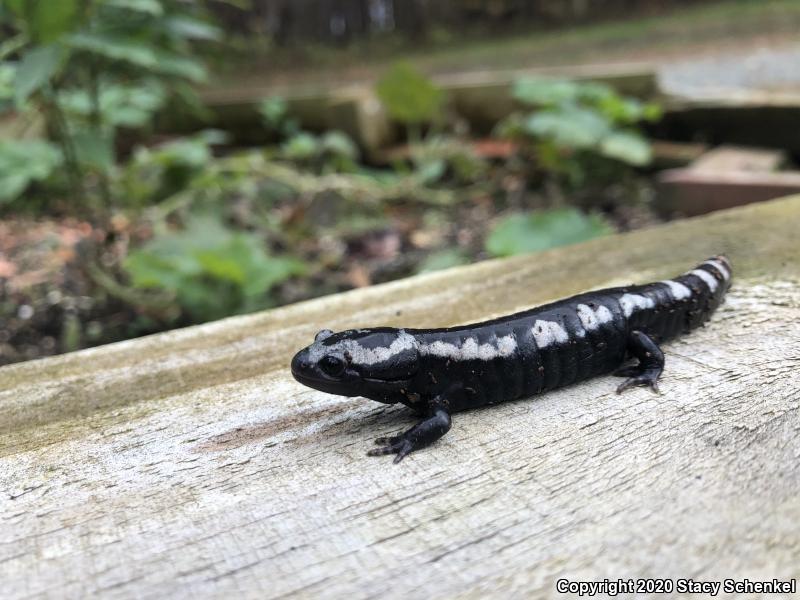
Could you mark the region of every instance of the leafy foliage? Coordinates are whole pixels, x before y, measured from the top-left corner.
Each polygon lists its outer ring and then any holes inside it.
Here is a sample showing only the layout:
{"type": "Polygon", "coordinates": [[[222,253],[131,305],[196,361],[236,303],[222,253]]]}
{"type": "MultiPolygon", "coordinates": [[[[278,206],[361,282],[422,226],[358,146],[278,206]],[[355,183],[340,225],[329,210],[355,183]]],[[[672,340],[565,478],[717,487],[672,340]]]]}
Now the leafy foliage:
{"type": "Polygon", "coordinates": [[[538,251],[584,241],[614,232],[611,227],[602,217],[595,215],[587,215],[573,208],[557,209],[510,215],[499,221],[492,230],[486,241],[486,250],[493,256],[507,256],[538,251]]]}
{"type": "Polygon", "coordinates": [[[66,0],[55,3],[44,0],[6,0],[6,4],[12,13],[24,22],[26,35],[35,43],[47,43],[56,39],[71,28],[78,19],[80,6],[76,0],[66,0]]]}
{"type": "Polygon", "coordinates": [[[57,149],[47,142],[36,140],[0,141],[0,204],[13,200],[29,186],[32,182],[45,180],[61,162],[61,156],[57,149]]]}
{"type": "Polygon", "coordinates": [[[301,130],[297,120],[289,116],[288,111],[288,105],[285,99],[278,96],[274,96],[263,99],[259,105],[259,111],[262,121],[269,131],[277,134],[279,138],[284,139],[296,134],[301,130]]]}
{"type": "Polygon", "coordinates": [[[254,234],[233,230],[224,226],[220,220],[210,215],[198,215],[191,218],[184,230],[160,235],[142,248],[130,254],[124,265],[134,287],[165,292],[175,298],[189,319],[199,322],[270,306],[269,292],[272,287],[305,270],[304,264],[293,258],[267,255],[262,241],[254,234]]]}
{"type": "Polygon", "coordinates": [[[279,157],[308,167],[317,172],[323,173],[334,172],[354,172],[357,168],[357,161],[359,157],[359,151],[356,145],[346,134],[335,130],[324,133],[320,136],[305,131],[301,131],[291,136],[280,148],[279,157]]]}
{"type": "Polygon", "coordinates": [[[0,63],[0,117],[4,113],[8,111],[13,107],[14,91],[13,85],[15,77],[15,68],[13,65],[0,63]]]}
{"type": "Polygon", "coordinates": [[[449,136],[428,136],[424,141],[413,146],[411,156],[416,174],[424,185],[432,185],[446,181],[457,184],[468,184],[473,183],[485,175],[488,170],[487,162],[475,154],[471,147],[459,139],[449,136]]]}
{"type": "Polygon", "coordinates": [[[652,158],[650,144],[637,127],[638,122],[660,119],[660,108],[656,105],[621,96],[606,84],[542,78],[523,78],[515,82],[513,94],[518,102],[533,109],[530,113],[512,115],[501,124],[500,130],[503,134],[529,142],[541,168],[564,177],[573,185],[580,185],[590,176],[597,177],[607,172],[613,174],[620,172],[614,165],[640,167],[648,165],[652,158]],[[608,163],[603,166],[598,160],[608,163]]]}
{"type": "Polygon", "coordinates": [[[379,98],[389,114],[393,119],[407,126],[414,125],[416,126],[439,119],[443,108],[444,96],[443,92],[433,84],[430,80],[413,68],[410,64],[401,62],[394,65],[389,71],[378,83],[376,89],[379,98]]]}
{"type": "MultiPolygon", "coordinates": [[[[220,32],[199,18],[199,6],[174,0],[7,0],[3,27],[16,33],[0,56],[0,105],[9,73],[13,73],[13,101],[18,111],[40,113],[58,145],[72,183],[72,195],[79,201],[85,194],[85,173],[96,172],[101,176],[106,202],[110,202],[107,177],[115,161],[115,140],[118,127],[140,128],[149,124],[154,113],[172,96],[187,96],[188,84],[203,81],[205,77],[204,65],[193,56],[192,42],[216,39],[220,32]]],[[[25,188],[15,187],[15,195],[21,194],[25,188]]]]}
{"type": "Polygon", "coordinates": [[[163,84],[156,79],[143,81],[136,85],[101,85],[97,91],[97,99],[93,98],[91,93],[85,89],[76,89],[63,93],[60,101],[63,108],[73,122],[91,119],[95,110],[102,126],[113,128],[119,127],[136,128],[146,126],[154,113],[165,103],[167,92],[163,84]],[[93,105],[96,99],[97,106],[93,105]]]}
{"type": "Polygon", "coordinates": [[[263,123],[268,130],[277,136],[282,143],[275,157],[293,162],[319,173],[344,172],[356,172],[360,154],[357,144],[346,134],[337,130],[328,131],[321,135],[302,130],[297,120],[288,115],[288,106],[285,100],[279,97],[271,97],[263,100],[258,107],[263,123]]]}
{"type": "Polygon", "coordinates": [[[184,190],[191,189],[194,181],[211,162],[213,157],[211,146],[223,143],[226,139],[225,133],[217,130],[206,130],[192,136],[176,140],[151,148],[139,147],[126,167],[120,171],[115,180],[118,196],[124,196],[129,206],[143,206],[156,203],[184,190]]]}
{"type": "MultiPolygon", "coordinates": [[[[196,18],[198,3],[181,0],[68,0],[48,13],[38,1],[6,0],[13,13],[12,39],[0,43],[0,108],[15,106],[25,117],[42,116],[56,145],[41,141],[0,143],[0,202],[12,201],[34,183],[63,184],[64,174],[75,174],[71,197],[95,208],[97,195],[104,192],[105,205],[128,209],[97,215],[103,240],[91,278],[105,291],[155,327],[213,319],[319,293],[386,279],[463,264],[481,254],[480,235],[473,234],[497,206],[524,205],[528,179],[483,157],[491,155],[443,130],[444,95],[431,82],[408,65],[396,65],[378,84],[378,94],[392,117],[407,127],[411,144],[397,151],[395,169],[361,165],[358,147],[342,131],[304,132],[281,98],[265,98],[259,109],[273,145],[241,151],[217,147],[226,142],[224,132],[210,131],[134,149],[131,160],[120,161],[115,149],[128,139],[128,129],[147,129],[160,107],[181,96],[205,75],[202,63],[195,58],[193,43],[217,38],[217,29],[196,18]],[[441,221],[420,234],[414,229],[431,214],[441,221]],[[461,248],[440,249],[445,240],[457,240],[461,248]],[[324,269],[325,277],[292,278],[324,269]],[[114,250],[119,272],[106,259],[114,250]],[[346,258],[360,261],[355,269],[346,258]],[[416,267],[419,255],[428,257],[416,267]]],[[[618,96],[603,86],[530,80],[515,89],[519,101],[533,109],[507,121],[545,170],[572,178],[576,165],[586,173],[592,157],[616,164],[646,164],[650,148],[634,126],[653,114],[646,105],[618,96]]],[[[530,251],[599,236],[610,230],[601,218],[566,210],[516,215],[500,221],[485,243],[493,256],[530,251]]],[[[513,150],[520,144],[502,143],[513,150]]]]}
{"type": "Polygon", "coordinates": [[[19,107],[27,100],[29,96],[48,82],[58,70],[64,58],[64,48],[54,44],[43,46],[34,47],[24,53],[16,69],[15,88],[15,101],[19,107]]]}

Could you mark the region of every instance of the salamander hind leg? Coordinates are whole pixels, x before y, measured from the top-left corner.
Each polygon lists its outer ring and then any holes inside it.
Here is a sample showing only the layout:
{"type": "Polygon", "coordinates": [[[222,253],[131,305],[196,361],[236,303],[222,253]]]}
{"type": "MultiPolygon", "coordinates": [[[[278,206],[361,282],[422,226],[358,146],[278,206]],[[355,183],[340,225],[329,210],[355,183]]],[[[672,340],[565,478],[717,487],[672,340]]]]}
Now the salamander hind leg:
{"type": "Polygon", "coordinates": [[[375,443],[383,446],[369,451],[367,455],[376,456],[391,454],[395,454],[394,463],[398,463],[408,454],[431,444],[446,434],[451,427],[451,418],[449,412],[439,404],[433,403],[429,412],[427,418],[405,432],[398,436],[377,439],[375,443]]]}
{"type": "Polygon", "coordinates": [[[654,392],[658,393],[657,381],[662,373],[665,361],[663,352],[653,340],[643,332],[634,330],[630,334],[627,346],[628,351],[639,360],[638,364],[627,367],[622,367],[613,373],[617,376],[628,377],[625,381],[616,388],[618,394],[630,387],[644,385],[650,387],[654,392]]]}

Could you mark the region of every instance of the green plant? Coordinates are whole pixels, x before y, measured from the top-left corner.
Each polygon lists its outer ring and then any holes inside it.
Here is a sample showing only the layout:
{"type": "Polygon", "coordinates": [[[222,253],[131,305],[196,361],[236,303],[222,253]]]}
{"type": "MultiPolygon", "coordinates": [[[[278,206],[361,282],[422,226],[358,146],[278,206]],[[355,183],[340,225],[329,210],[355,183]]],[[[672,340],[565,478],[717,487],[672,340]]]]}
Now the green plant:
{"type": "Polygon", "coordinates": [[[456,183],[472,183],[486,172],[487,163],[476,155],[469,146],[455,136],[441,134],[445,95],[433,82],[409,64],[401,62],[394,65],[380,80],[376,86],[376,93],[391,118],[406,127],[410,145],[410,160],[416,177],[423,186],[440,183],[446,179],[456,183]],[[433,125],[427,133],[423,140],[422,129],[426,125],[433,125]]]}
{"type": "Polygon", "coordinates": [[[287,139],[280,147],[277,157],[293,162],[317,173],[339,173],[356,172],[360,152],[356,145],[348,135],[336,130],[319,135],[304,131],[297,132],[287,139]]]}
{"type": "Polygon", "coordinates": [[[301,129],[297,120],[288,116],[288,106],[285,100],[279,97],[271,97],[263,100],[258,107],[264,126],[281,141],[276,157],[292,162],[319,173],[344,172],[355,172],[360,155],[358,147],[348,135],[335,129],[319,135],[301,129]]]}
{"type": "Polygon", "coordinates": [[[378,96],[391,118],[404,125],[408,129],[409,135],[415,143],[421,138],[420,129],[422,125],[436,121],[441,118],[444,101],[444,94],[435,84],[409,64],[401,62],[396,64],[381,78],[376,87],[376,91],[378,96]]]}
{"type": "Polygon", "coordinates": [[[509,215],[501,220],[494,226],[486,240],[485,249],[493,256],[507,256],[538,251],[584,241],[613,232],[613,228],[599,215],[587,215],[573,208],[556,209],[509,215]]]}
{"type": "Polygon", "coordinates": [[[641,122],[657,120],[661,113],[657,105],[622,96],[608,86],[600,83],[529,77],[516,80],[512,95],[521,104],[532,109],[527,113],[513,115],[500,124],[499,130],[503,135],[515,137],[530,144],[540,168],[563,177],[573,185],[582,185],[588,177],[601,178],[607,173],[611,176],[618,175],[620,166],[639,167],[647,165],[651,160],[651,145],[636,125],[641,122]]]}
{"type": "Polygon", "coordinates": [[[59,152],[51,145],[38,140],[28,140],[10,141],[0,140],[0,204],[13,200],[27,188],[33,181],[41,181],[49,177],[60,164],[62,158],[59,152]]]}
{"type": "Polygon", "coordinates": [[[264,126],[272,133],[276,135],[282,140],[296,134],[300,131],[299,123],[296,119],[289,116],[288,111],[288,105],[285,99],[278,96],[274,96],[263,99],[259,105],[259,110],[264,126]]]}
{"type": "Polygon", "coordinates": [[[424,141],[411,147],[411,161],[413,165],[415,174],[420,180],[423,185],[432,185],[446,180],[453,184],[470,184],[475,182],[485,175],[488,169],[488,163],[475,153],[467,143],[457,138],[450,136],[428,136],[424,141]]]}
{"type": "Polygon", "coordinates": [[[194,181],[202,174],[204,169],[210,169],[213,162],[212,145],[224,143],[228,137],[220,130],[205,130],[194,135],[168,142],[155,147],[138,147],[129,163],[119,170],[114,180],[116,195],[125,197],[128,206],[144,206],[159,202],[175,194],[191,188],[194,181]]]}
{"type": "Polygon", "coordinates": [[[0,63],[0,115],[8,111],[13,107],[14,93],[14,89],[13,85],[15,80],[16,70],[15,66],[7,63],[0,63]]]}
{"type": "Polygon", "coordinates": [[[274,286],[305,271],[304,263],[295,258],[270,255],[265,251],[263,241],[255,234],[234,230],[224,225],[219,218],[206,214],[191,217],[184,230],[167,232],[156,237],[140,249],[131,253],[123,265],[134,287],[168,294],[178,303],[184,315],[194,322],[202,322],[234,314],[256,310],[273,304],[268,291],[274,286]]]}
{"type": "Polygon", "coordinates": [[[205,73],[202,63],[195,58],[192,42],[216,39],[219,31],[198,18],[198,6],[177,0],[5,0],[6,10],[0,14],[0,25],[15,33],[0,49],[0,74],[0,97],[9,71],[13,70],[13,100],[16,110],[22,113],[34,112],[42,116],[64,162],[72,193],[76,200],[85,200],[86,173],[99,174],[100,191],[106,203],[110,202],[108,173],[115,162],[115,136],[120,127],[143,127],[170,97],[191,97],[191,84],[203,81],[205,73]]]}

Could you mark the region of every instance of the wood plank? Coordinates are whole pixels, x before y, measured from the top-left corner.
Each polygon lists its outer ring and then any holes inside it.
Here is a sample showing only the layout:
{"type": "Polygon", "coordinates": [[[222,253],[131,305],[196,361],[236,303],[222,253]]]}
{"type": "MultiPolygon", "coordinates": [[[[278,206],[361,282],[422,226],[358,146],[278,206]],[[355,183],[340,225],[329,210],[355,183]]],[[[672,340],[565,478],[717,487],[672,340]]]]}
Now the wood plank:
{"type": "Polygon", "coordinates": [[[786,153],[780,150],[729,145],[721,145],[705,153],[692,162],[691,166],[693,170],[712,173],[731,172],[752,172],[767,173],[777,171],[787,160],[786,153]]]}
{"type": "Polygon", "coordinates": [[[800,172],[796,171],[765,173],[754,171],[710,171],[688,168],[666,170],[659,173],[657,177],[658,203],[659,209],[667,213],[689,216],[703,215],[712,211],[726,209],[751,203],[761,202],[800,192],[800,172]]]}
{"type": "Polygon", "coordinates": [[[797,341],[800,337],[800,246],[796,240],[800,196],[546,252],[436,273],[188,329],[0,369],[0,575],[4,598],[321,597],[551,597],[558,578],[691,577],[697,579],[798,577],[800,566],[800,384],[797,341]],[[373,438],[402,430],[414,420],[404,409],[322,394],[295,384],[287,369],[292,352],[309,341],[317,329],[364,325],[445,325],[488,317],[591,288],[669,277],[718,252],[727,252],[736,268],[730,298],[707,327],[666,346],[667,366],[660,396],[639,388],[619,396],[612,393],[617,380],[606,376],[533,399],[455,415],[452,432],[433,447],[392,466],[390,457],[366,458],[373,438]]]}

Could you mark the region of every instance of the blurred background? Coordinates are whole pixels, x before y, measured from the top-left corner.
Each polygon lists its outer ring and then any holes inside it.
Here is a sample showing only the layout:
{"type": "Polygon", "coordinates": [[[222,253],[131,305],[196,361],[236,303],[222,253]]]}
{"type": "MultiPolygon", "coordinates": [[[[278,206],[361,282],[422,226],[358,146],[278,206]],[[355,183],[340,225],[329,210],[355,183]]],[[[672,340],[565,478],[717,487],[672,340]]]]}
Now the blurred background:
{"type": "Polygon", "coordinates": [[[75,0],[1,0],[0,5],[0,364],[36,358],[257,310],[494,257],[528,253],[800,191],[800,39],[800,3],[796,0],[75,0]]]}

